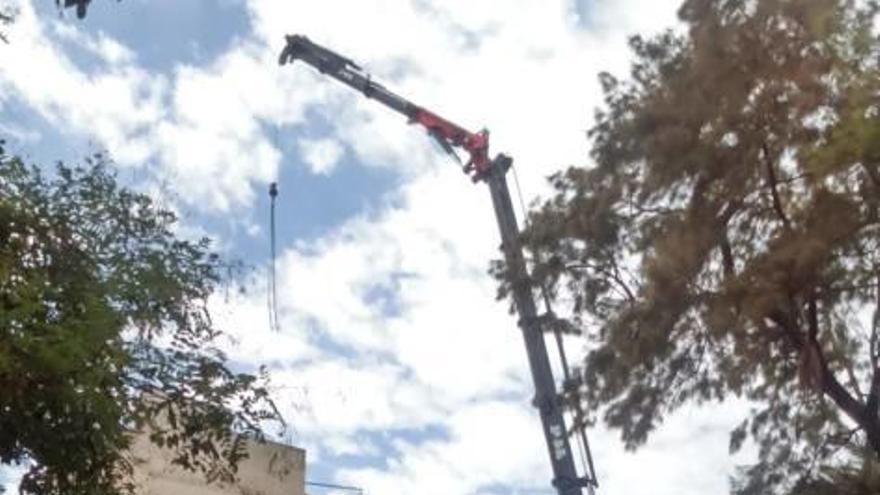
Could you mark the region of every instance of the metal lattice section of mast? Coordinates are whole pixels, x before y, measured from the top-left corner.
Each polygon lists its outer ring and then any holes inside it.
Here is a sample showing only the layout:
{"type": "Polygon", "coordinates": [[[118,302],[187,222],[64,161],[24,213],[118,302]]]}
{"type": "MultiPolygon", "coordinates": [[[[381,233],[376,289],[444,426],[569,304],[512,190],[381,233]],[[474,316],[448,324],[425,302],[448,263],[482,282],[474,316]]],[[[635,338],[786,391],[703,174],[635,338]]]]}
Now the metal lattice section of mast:
{"type": "Polygon", "coordinates": [[[579,477],[575,465],[564,416],[561,397],[557,390],[546,346],[541,320],[537,312],[520,239],[517,223],[507,183],[506,174],[512,163],[512,159],[500,154],[492,162],[487,172],[479,178],[488,184],[502,241],[502,249],[511,279],[512,292],[526,348],[529,364],[535,387],[534,405],[539,412],[554,475],[553,484],[559,495],[583,495],[582,488],[587,488],[592,494],[595,481],[590,462],[589,471],[585,477],[579,477]]]}

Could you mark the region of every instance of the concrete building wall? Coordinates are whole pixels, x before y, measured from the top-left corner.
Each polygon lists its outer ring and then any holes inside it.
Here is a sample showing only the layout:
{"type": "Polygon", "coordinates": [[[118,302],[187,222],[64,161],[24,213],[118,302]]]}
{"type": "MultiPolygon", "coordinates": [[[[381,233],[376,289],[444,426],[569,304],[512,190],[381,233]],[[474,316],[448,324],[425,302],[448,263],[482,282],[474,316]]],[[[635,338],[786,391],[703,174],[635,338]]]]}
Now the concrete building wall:
{"type": "Polygon", "coordinates": [[[135,460],[134,480],[138,488],[138,495],[305,495],[305,450],[270,442],[263,444],[252,443],[248,445],[249,458],[240,461],[238,473],[241,482],[232,486],[228,485],[208,484],[200,474],[187,471],[170,463],[171,456],[167,450],[158,448],[149,441],[145,434],[137,438],[132,446],[132,453],[135,460]]]}

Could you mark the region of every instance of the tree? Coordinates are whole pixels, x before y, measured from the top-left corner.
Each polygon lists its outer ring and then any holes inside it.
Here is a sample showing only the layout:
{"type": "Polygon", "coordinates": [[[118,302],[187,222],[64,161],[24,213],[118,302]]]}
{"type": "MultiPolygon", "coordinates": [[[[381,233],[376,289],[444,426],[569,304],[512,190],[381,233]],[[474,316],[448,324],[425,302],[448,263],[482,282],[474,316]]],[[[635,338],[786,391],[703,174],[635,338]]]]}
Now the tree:
{"type": "Polygon", "coordinates": [[[267,376],[233,373],[215,343],[220,333],[212,324],[205,302],[222,281],[224,265],[209,249],[208,240],[190,242],[174,235],[175,217],[143,196],[117,185],[106,157],[97,154],[75,168],[59,164],[55,175],[48,177],[0,149],[0,409],[0,463],[29,462],[30,468],[20,486],[24,494],[116,494],[131,489],[127,477],[133,465],[126,452],[132,432],[147,428],[154,443],[172,450],[175,464],[204,474],[209,481],[231,481],[247,440],[264,438],[263,426],[280,418],[265,388],[267,376]]]}
{"type": "Polygon", "coordinates": [[[801,486],[826,470],[855,459],[838,447],[862,443],[880,455],[880,208],[880,44],[873,30],[877,4],[851,0],[686,0],[678,11],[686,31],[630,40],[636,58],[628,81],[601,74],[605,103],[591,131],[593,167],[574,167],[551,177],[554,196],[533,208],[524,241],[536,255],[533,277],[556,302],[570,304],[573,321],[589,332],[593,348],[584,359],[582,398],[593,416],[620,430],[626,447],[637,448],[670,412],[684,405],[740,397],[759,404],[730,437],[730,449],[736,452],[750,435],[759,449],[759,462],[742,473],[733,488],[738,493],[771,493],[801,486]]]}

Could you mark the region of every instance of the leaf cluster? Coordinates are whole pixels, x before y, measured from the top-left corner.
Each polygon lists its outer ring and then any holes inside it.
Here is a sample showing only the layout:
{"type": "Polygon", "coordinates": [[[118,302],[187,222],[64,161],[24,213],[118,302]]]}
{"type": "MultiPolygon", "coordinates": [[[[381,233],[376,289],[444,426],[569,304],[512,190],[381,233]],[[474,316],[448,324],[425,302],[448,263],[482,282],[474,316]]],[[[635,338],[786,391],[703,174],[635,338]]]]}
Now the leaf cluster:
{"type": "Polygon", "coordinates": [[[550,177],[556,194],[532,210],[523,241],[536,255],[533,276],[557,302],[569,303],[574,320],[588,329],[594,344],[584,363],[582,398],[588,408],[620,431],[627,447],[638,448],[669,413],[683,405],[741,397],[757,405],[731,437],[731,451],[738,450],[749,436],[757,443],[761,463],[743,475],[766,492],[793,486],[800,479],[844,458],[837,447],[852,440],[839,434],[854,425],[880,454],[877,424],[877,320],[862,317],[877,308],[880,272],[880,86],[880,44],[873,29],[877,8],[873,3],[842,0],[686,0],[678,12],[688,31],[630,40],[635,60],[628,80],[601,74],[605,102],[591,131],[593,168],[574,167],[550,177]]]}
{"type": "Polygon", "coordinates": [[[60,163],[50,178],[0,149],[0,391],[0,463],[28,462],[31,467],[20,487],[25,494],[114,494],[129,489],[132,460],[127,452],[134,431],[149,431],[152,442],[171,449],[176,464],[205,474],[209,480],[232,481],[246,439],[263,439],[262,423],[280,419],[265,387],[267,376],[236,373],[228,368],[225,355],[214,344],[221,333],[214,327],[206,307],[207,299],[222,281],[223,262],[209,250],[209,242],[181,240],[174,232],[175,214],[157,207],[148,197],[118,186],[107,157],[98,154],[71,168],[60,163]]]}

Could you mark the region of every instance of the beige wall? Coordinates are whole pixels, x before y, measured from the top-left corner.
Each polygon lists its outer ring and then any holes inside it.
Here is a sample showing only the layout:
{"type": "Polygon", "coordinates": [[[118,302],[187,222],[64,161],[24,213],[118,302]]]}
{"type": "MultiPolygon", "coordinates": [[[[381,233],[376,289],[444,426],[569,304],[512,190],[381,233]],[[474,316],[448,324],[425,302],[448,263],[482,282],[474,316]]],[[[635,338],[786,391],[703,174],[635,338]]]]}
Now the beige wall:
{"type": "Polygon", "coordinates": [[[305,451],[294,447],[269,442],[265,444],[248,444],[249,458],[241,461],[238,473],[241,482],[234,486],[207,485],[203,478],[198,475],[171,464],[168,452],[153,445],[144,435],[137,438],[132,447],[132,452],[135,459],[135,480],[138,487],[138,495],[304,495],[305,451]]]}

